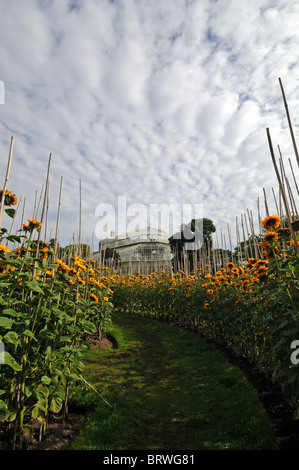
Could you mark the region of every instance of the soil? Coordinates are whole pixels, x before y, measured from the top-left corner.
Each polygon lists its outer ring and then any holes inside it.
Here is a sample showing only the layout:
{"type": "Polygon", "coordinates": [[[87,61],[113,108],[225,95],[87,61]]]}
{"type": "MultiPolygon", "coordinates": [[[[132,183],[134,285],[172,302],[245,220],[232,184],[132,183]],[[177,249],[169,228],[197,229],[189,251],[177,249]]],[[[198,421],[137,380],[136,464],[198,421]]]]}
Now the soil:
{"type": "MultiPolygon", "coordinates": [[[[294,410],[287,401],[283,395],[279,386],[274,384],[258,367],[242,356],[238,355],[235,351],[229,348],[215,344],[215,346],[221,349],[231,363],[235,365],[241,369],[250,383],[254,386],[272,424],[274,430],[277,436],[278,443],[283,450],[299,450],[299,420],[294,419],[294,410]]],[[[63,417],[59,415],[50,415],[45,439],[39,442],[39,437],[40,423],[30,423],[30,436],[26,441],[26,450],[59,450],[66,444],[72,440],[86,421],[92,410],[76,408],[70,408],[67,418],[63,424],[63,417]]],[[[104,337],[100,339],[96,337],[91,337],[87,339],[91,347],[96,348],[116,348],[113,338],[104,337]]],[[[208,338],[204,338],[207,342],[215,342],[208,338]]]]}

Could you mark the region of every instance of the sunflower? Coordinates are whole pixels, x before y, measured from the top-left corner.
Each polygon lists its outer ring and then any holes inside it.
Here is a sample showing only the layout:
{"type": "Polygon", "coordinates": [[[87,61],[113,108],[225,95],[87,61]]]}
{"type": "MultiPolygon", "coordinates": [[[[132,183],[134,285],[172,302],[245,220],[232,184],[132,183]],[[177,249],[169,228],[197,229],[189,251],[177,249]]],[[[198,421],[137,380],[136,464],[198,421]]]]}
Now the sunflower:
{"type": "Polygon", "coordinates": [[[280,223],[280,217],[276,215],[271,215],[261,220],[261,223],[265,229],[269,230],[270,229],[274,230],[279,227],[280,223]]]}
{"type": "Polygon", "coordinates": [[[278,238],[278,234],[276,232],[270,231],[272,232],[268,232],[264,234],[264,239],[269,242],[276,242],[278,238]]]}
{"type": "MultiPolygon", "coordinates": [[[[16,196],[9,191],[6,190],[5,195],[4,203],[7,207],[8,206],[16,205],[18,201],[17,200],[16,196]]],[[[1,201],[3,193],[3,190],[0,190],[0,201],[1,201]]]]}
{"type": "Polygon", "coordinates": [[[24,231],[33,231],[35,229],[39,229],[42,225],[42,223],[37,221],[34,219],[28,219],[28,224],[22,224],[24,231]]]}
{"type": "Polygon", "coordinates": [[[236,267],[235,267],[231,269],[231,272],[235,274],[239,274],[239,269],[236,267]]]}
{"type": "Polygon", "coordinates": [[[90,294],[90,300],[92,300],[96,302],[98,302],[99,299],[98,298],[95,294],[91,293],[93,294],[90,294]]]}
{"type": "Polygon", "coordinates": [[[10,248],[9,250],[8,246],[0,244],[0,252],[10,252],[10,248]]]}
{"type": "Polygon", "coordinates": [[[267,267],[265,266],[260,266],[256,272],[255,274],[258,279],[263,281],[267,279],[267,267]]]}
{"type": "Polygon", "coordinates": [[[227,268],[230,269],[234,268],[235,267],[234,263],[230,262],[227,264],[227,268]]]}

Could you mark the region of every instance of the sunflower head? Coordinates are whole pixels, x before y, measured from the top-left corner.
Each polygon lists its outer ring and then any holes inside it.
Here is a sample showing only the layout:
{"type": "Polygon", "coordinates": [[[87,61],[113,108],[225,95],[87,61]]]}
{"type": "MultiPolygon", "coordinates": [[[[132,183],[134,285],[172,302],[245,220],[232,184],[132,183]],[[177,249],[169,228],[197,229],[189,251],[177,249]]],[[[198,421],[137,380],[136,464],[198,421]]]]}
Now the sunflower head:
{"type": "Polygon", "coordinates": [[[26,231],[31,231],[31,232],[35,229],[40,229],[40,228],[42,225],[42,223],[37,221],[34,219],[28,219],[28,224],[23,224],[23,230],[26,231]]]}
{"type": "Polygon", "coordinates": [[[0,252],[10,252],[10,248],[9,250],[8,246],[0,244],[0,252]]]}
{"type": "MultiPolygon", "coordinates": [[[[5,195],[4,203],[7,207],[8,206],[16,205],[17,203],[18,202],[16,197],[15,194],[11,193],[11,192],[6,190],[5,195]]],[[[3,190],[0,190],[0,201],[1,201],[3,193],[3,190]]]]}
{"type": "Polygon", "coordinates": [[[280,217],[276,215],[271,215],[261,220],[261,224],[263,225],[264,229],[269,230],[273,230],[277,229],[280,225],[280,217]]]}
{"type": "Polygon", "coordinates": [[[90,296],[90,300],[92,300],[96,302],[98,302],[99,299],[98,298],[95,294],[91,293],[90,296]]]}
{"type": "Polygon", "coordinates": [[[268,232],[264,234],[264,237],[265,241],[270,242],[276,242],[278,238],[278,236],[277,232],[270,231],[272,232],[268,232]]]}
{"type": "Polygon", "coordinates": [[[234,263],[230,262],[227,264],[227,268],[230,269],[234,268],[235,267],[234,263]]]}

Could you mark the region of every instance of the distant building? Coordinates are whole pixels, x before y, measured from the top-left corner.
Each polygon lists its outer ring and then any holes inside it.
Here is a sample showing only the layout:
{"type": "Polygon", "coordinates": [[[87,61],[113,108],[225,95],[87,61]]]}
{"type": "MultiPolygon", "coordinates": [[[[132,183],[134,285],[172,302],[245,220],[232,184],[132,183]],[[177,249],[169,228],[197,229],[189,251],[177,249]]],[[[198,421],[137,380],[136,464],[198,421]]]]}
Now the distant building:
{"type": "Polygon", "coordinates": [[[167,233],[159,229],[155,229],[147,226],[146,228],[120,235],[111,234],[111,238],[107,238],[100,241],[99,248],[98,259],[104,259],[105,255],[105,250],[110,249],[115,250],[119,255],[121,263],[121,273],[124,275],[140,273],[146,275],[156,271],[162,271],[160,270],[172,271],[172,254],[167,233]]]}

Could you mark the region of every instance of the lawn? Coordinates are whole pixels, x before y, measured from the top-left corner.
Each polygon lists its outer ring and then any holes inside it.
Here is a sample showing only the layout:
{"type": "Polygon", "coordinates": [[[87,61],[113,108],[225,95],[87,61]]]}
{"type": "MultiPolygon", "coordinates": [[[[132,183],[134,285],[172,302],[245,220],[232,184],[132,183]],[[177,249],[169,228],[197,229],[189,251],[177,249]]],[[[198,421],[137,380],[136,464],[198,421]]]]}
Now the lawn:
{"type": "Polygon", "coordinates": [[[84,378],[109,402],[110,406],[91,390],[74,390],[73,398],[78,404],[93,406],[94,410],[85,426],[67,449],[82,450],[257,450],[265,449],[270,450],[279,448],[269,419],[258,398],[256,391],[238,368],[229,363],[220,351],[200,338],[196,333],[171,325],[146,318],[128,315],[113,315],[113,325],[108,331],[117,340],[118,348],[105,350],[91,349],[86,352],[84,358],[85,363],[84,378]]]}

